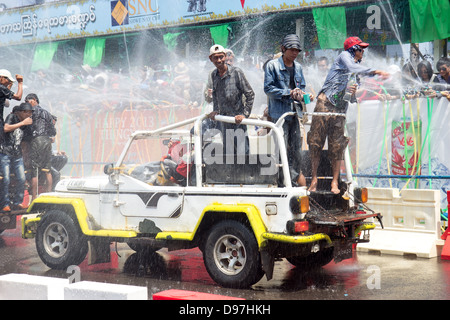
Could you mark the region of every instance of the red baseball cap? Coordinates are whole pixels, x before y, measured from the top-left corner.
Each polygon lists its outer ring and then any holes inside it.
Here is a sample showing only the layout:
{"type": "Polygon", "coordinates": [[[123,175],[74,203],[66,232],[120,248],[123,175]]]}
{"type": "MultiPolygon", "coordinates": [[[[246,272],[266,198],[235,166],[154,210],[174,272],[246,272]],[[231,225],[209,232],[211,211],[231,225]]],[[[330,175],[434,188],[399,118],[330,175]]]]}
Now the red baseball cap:
{"type": "Polygon", "coordinates": [[[350,37],[346,39],[344,43],[344,49],[347,50],[355,45],[358,45],[363,48],[367,48],[369,45],[368,43],[364,43],[359,37],[350,37]]]}

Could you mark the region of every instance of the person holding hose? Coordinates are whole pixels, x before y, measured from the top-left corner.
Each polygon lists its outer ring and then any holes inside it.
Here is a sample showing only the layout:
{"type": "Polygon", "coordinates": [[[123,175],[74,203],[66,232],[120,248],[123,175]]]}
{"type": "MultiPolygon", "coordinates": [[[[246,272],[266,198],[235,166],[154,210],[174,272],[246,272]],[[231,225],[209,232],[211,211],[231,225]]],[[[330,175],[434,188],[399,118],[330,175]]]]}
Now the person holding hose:
{"type": "MultiPolygon", "coordinates": [[[[364,51],[369,45],[357,37],[348,37],[344,43],[344,50],[336,59],[331,67],[324,84],[318,96],[316,106],[314,112],[327,113],[335,113],[346,114],[349,102],[356,102],[355,94],[358,86],[359,76],[370,76],[379,75],[382,79],[386,79],[391,75],[387,72],[374,69],[360,65],[363,57],[364,51]]],[[[332,173],[331,192],[335,194],[339,194],[340,190],[338,186],[338,182],[341,164],[344,156],[344,151],[347,146],[349,140],[345,135],[344,130],[346,117],[333,115],[334,116],[313,116],[310,131],[308,132],[307,141],[310,150],[312,178],[308,191],[316,191],[318,182],[317,171],[320,159],[320,153],[328,136],[328,154],[332,167],[332,173]]]]}

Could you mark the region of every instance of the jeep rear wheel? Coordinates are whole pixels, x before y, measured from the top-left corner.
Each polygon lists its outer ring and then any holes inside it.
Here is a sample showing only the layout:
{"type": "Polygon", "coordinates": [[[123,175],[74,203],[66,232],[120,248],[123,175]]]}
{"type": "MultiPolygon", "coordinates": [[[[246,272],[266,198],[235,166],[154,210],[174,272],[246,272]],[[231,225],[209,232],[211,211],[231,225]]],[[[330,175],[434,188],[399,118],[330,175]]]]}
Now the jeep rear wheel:
{"type": "Polygon", "coordinates": [[[245,288],[250,286],[259,281],[264,274],[262,269],[260,256],[256,239],[250,230],[241,223],[237,221],[230,220],[221,222],[213,227],[207,238],[203,254],[205,266],[211,278],[219,284],[225,287],[240,288],[245,288]]]}
{"type": "Polygon", "coordinates": [[[86,238],[82,233],[78,225],[69,215],[62,211],[58,210],[51,210],[43,216],[37,228],[36,235],[36,246],[38,254],[42,261],[49,267],[53,269],[65,269],[71,265],[79,265],[85,258],[88,251],[88,243],[86,238]]]}

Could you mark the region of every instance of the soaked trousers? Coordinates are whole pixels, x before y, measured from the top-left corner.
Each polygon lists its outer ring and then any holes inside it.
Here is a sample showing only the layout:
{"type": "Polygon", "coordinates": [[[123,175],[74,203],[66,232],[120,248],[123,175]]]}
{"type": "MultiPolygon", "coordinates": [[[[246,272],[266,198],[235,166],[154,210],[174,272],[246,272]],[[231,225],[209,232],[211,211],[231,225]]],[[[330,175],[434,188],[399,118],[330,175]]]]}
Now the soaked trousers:
{"type": "Polygon", "coordinates": [[[0,174],[3,178],[0,182],[0,209],[11,204],[16,205],[20,204],[23,202],[25,186],[25,176],[23,158],[19,158],[11,157],[5,154],[0,154],[0,174]],[[15,186],[10,199],[10,174],[14,172],[15,178],[15,186]]]}
{"type": "MultiPolygon", "coordinates": [[[[349,140],[345,135],[345,128],[346,118],[338,116],[313,116],[312,119],[311,128],[307,136],[307,141],[311,155],[311,157],[320,157],[320,153],[324,146],[326,140],[328,137],[328,156],[331,162],[344,159],[344,151],[348,144],[349,140]]],[[[324,93],[319,95],[314,112],[328,113],[340,113],[329,101],[324,93]]]]}
{"type": "MultiPolygon", "coordinates": [[[[297,181],[301,173],[301,160],[302,140],[299,121],[297,115],[294,116],[287,116],[284,123],[282,127],[284,132],[284,138],[287,151],[287,156],[289,164],[289,169],[292,183],[297,186],[297,181]]],[[[281,169],[280,172],[280,184],[282,184],[283,178],[281,169]]],[[[272,119],[275,124],[278,119],[272,119]]],[[[278,146],[277,149],[279,151],[278,146]]]]}

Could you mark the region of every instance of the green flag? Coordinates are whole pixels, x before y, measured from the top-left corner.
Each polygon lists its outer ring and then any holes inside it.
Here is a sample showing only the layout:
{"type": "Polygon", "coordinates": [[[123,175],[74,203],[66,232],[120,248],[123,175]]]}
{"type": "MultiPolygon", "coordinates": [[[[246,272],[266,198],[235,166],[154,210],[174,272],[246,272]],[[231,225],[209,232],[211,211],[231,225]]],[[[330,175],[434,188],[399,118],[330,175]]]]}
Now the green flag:
{"type": "Polygon", "coordinates": [[[97,67],[101,62],[103,58],[104,51],[105,45],[105,38],[87,38],[86,41],[85,47],[83,64],[88,65],[91,67],[97,67]]]}
{"type": "Polygon", "coordinates": [[[427,42],[435,40],[446,39],[450,36],[450,3],[446,0],[409,0],[411,20],[411,41],[415,43],[427,42]]]}
{"type": "Polygon", "coordinates": [[[181,33],[168,33],[164,34],[163,38],[164,42],[170,51],[173,51],[175,48],[178,42],[177,41],[178,36],[184,32],[179,32],[181,33]]]}
{"type": "Polygon", "coordinates": [[[317,29],[318,37],[321,49],[337,49],[342,48],[344,42],[347,37],[347,27],[346,20],[345,7],[340,6],[338,7],[319,8],[313,9],[313,13],[314,19],[317,29]]]}
{"type": "Polygon", "coordinates": [[[228,44],[229,27],[228,23],[223,25],[215,26],[210,28],[210,30],[211,36],[214,42],[214,44],[217,44],[221,45],[226,48],[228,44]]]}
{"type": "Polygon", "coordinates": [[[32,64],[31,71],[44,70],[48,69],[52,61],[58,47],[58,43],[56,42],[51,42],[49,43],[38,44],[35,50],[33,62],[32,64]]]}

